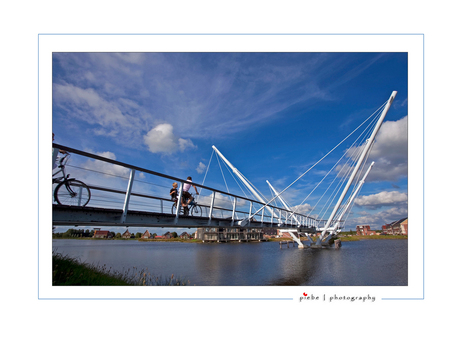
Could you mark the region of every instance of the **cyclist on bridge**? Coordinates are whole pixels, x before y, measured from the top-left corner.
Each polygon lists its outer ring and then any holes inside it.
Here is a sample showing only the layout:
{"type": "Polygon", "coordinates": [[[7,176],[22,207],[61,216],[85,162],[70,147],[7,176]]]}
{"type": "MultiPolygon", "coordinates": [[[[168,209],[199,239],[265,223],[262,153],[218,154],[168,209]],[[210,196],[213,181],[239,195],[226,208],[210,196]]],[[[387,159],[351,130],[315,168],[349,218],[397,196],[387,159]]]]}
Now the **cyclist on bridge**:
{"type": "Polygon", "coordinates": [[[186,202],[186,206],[187,206],[193,201],[193,197],[189,192],[190,187],[193,186],[197,195],[199,195],[198,191],[195,185],[192,184],[192,177],[188,176],[186,181],[191,183],[185,183],[183,186],[183,197],[186,202]]]}

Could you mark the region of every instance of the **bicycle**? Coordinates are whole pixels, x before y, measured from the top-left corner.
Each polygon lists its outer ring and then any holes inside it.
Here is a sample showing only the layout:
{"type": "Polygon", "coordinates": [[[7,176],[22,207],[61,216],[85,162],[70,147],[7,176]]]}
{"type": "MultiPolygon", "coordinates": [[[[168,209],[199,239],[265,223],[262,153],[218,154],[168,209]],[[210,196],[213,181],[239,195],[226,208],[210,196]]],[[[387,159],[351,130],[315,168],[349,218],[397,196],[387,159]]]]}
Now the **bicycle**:
{"type": "MultiPolygon", "coordinates": [[[[192,194],[192,199],[187,207],[183,207],[181,206],[179,213],[180,215],[189,216],[187,215],[194,216],[202,216],[202,211],[201,206],[200,206],[196,203],[193,195],[192,194]]],[[[178,201],[177,197],[173,202],[172,209],[171,207],[171,212],[172,214],[176,214],[176,210],[178,201]]]]}
{"type": "Polygon", "coordinates": [[[53,173],[53,184],[57,184],[57,185],[54,191],[54,199],[59,205],[82,206],[86,206],[90,200],[91,196],[90,190],[86,184],[80,181],[73,178],[69,178],[69,174],[66,175],[65,170],[65,166],[68,160],[69,160],[70,154],[66,152],[65,156],[60,159],[58,168],[60,169],[57,172],[53,173]],[[58,177],[54,177],[61,173],[63,174],[58,177]]]}

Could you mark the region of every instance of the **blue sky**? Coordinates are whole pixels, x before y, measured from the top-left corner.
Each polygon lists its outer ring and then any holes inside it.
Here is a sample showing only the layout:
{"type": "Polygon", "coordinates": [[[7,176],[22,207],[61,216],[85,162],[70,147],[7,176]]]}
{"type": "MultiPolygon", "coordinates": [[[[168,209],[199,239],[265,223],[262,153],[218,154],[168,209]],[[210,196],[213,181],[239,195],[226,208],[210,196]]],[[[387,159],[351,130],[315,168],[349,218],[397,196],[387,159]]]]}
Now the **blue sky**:
{"type": "MultiPolygon", "coordinates": [[[[408,74],[407,53],[53,53],[53,128],[56,143],[106,156],[155,171],[178,177],[192,176],[195,182],[202,183],[214,144],[265,196],[271,196],[266,179],[279,190],[283,189],[340,142],[387,100],[394,89],[398,93],[380,131],[369,159],[376,162],[347,221],[346,228],[369,223],[373,229],[380,229],[383,224],[407,217],[407,106],[408,74]]],[[[345,148],[313,170],[286,192],[285,197],[292,206],[298,206],[345,148]]],[[[229,177],[224,181],[214,157],[204,184],[225,191],[225,182],[232,187],[231,192],[241,195],[229,177]]],[[[310,208],[314,203],[314,199],[306,202],[310,208]]]]}

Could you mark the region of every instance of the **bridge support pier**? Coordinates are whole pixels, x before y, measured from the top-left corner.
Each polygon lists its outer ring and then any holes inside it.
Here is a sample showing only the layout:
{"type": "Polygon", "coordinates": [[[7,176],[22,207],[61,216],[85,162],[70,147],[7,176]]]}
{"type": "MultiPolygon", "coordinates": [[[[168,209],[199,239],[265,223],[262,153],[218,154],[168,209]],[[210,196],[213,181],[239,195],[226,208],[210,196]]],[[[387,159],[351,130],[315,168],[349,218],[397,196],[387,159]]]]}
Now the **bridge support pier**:
{"type": "Polygon", "coordinates": [[[301,249],[305,248],[304,244],[300,241],[300,234],[298,238],[293,232],[288,230],[289,231],[287,231],[293,240],[298,244],[298,248],[301,249]]]}

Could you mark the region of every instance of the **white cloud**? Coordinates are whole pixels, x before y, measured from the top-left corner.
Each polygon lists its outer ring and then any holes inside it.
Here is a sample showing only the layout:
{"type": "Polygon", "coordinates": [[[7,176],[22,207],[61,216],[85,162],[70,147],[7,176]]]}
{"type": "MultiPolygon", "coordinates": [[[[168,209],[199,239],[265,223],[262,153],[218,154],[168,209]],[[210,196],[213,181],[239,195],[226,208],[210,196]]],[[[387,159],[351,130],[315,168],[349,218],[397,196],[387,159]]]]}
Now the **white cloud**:
{"type": "Polygon", "coordinates": [[[197,173],[201,174],[202,173],[205,171],[206,167],[206,165],[201,162],[200,162],[197,168],[196,169],[197,173]]]}
{"type": "MultiPolygon", "coordinates": [[[[100,172],[106,175],[126,177],[129,177],[130,169],[117,165],[116,165],[102,161],[88,159],[88,161],[82,165],[83,168],[88,170],[100,172]]],[[[108,151],[96,153],[96,155],[110,159],[116,160],[116,155],[111,152],[108,151]]]]}
{"type": "Polygon", "coordinates": [[[408,216],[408,210],[406,205],[401,207],[394,207],[374,214],[363,212],[360,217],[356,217],[347,222],[346,227],[354,227],[357,225],[369,225],[375,229],[381,229],[381,226],[398,220],[408,216]]]}
{"type": "Polygon", "coordinates": [[[144,142],[152,153],[166,153],[171,154],[179,150],[182,152],[189,148],[194,148],[195,146],[191,140],[187,140],[180,138],[176,137],[173,132],[173,126],[170,124],[164,123],[158,125],[149,131],[144,137],[144,142]]]}
{"type": "Polygon", "coordinates": [[[130,124],[117,105],[104,99],[93,89],[83,89],[70,84],[54,84],[53,99],[58,106],[68,111],[72,116],[91,124],[98,124],[104,127],[116,128],[118,129],[120,125],[126,127],[130,124]]]}
{"type": "Polygon", "coordinates": [[[407,193],[403,193],[396,191],[384,191],[377,194],[370,195],[357,197],[354,203],[359,206],[363,206],[373,208],[381,207],[385,205],[390,205],[403,203],[407,203],[408,198],[407,193]]]}
{"type": "Polygon", "coordinates": [[[196,148],[196,147],[190,139],[185,139],[179,138],[178,140],[179,150],[182,152],[189,148],[196,148]]]}
{"type": "MultiPolygon", "coordinates": [[[[375,164],[366,180],[367,182],[378,181],[397,181],[402,177],[407,177],[408,169],[408,142],[407,115],[398,121],[388,121],[383,123],[376,137],[375,143],[371,149],[368,162],[375,161],[375,164]]],[[[359,153],[355,147],[347,150],[347,156],[350,157],[354,154],[359,153]]],[[[337,170],[341,170],[342,166],[337,166],[337,170]]],[[[360,145],[360,148],[365,147],[360,145]]]]}
{"type": "Polygon", "coordinates": [[[307,203],[305,204],[299,205],[292,208],[291,209],[297,213],[303,214],[307,214],[313,209],[311,205],[307,203]]]}

